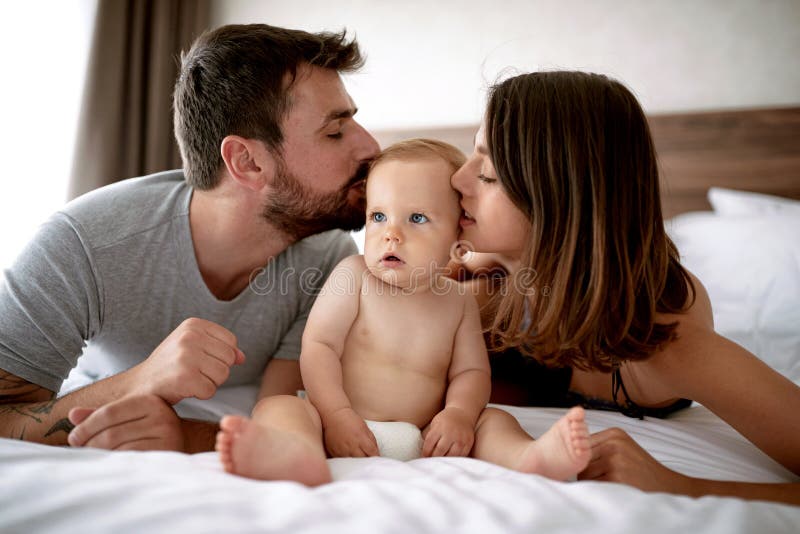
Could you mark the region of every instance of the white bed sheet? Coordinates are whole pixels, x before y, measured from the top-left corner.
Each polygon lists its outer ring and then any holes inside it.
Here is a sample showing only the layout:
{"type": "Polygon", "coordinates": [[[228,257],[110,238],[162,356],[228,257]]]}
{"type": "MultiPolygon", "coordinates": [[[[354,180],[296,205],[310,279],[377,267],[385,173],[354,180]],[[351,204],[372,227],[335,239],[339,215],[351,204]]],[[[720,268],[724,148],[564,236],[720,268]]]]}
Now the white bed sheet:
{"type": "MultiPolygon", "coordinates": [[[[697,499],[663,494],[647,494],[620,484],[592,482],[557,482],[533,475],[523,475],[488,463],[465,458],[421,459],[406,463],[382,458],[329,460],[335,479],[333,483],[313,490],[294,483],[254,481],[223,473],[215,453],[192,455],[163,452],[120,452],[52,447],[0,439],[0,532],[111,532],[118,534],[129,532],[396,532],[400,533],[457,532],[639,533],[680,532],[797,532],[800,525],[800,507],[713,497],[697,499]]],[[[689,475],[765,482],[798,481],[796,477],[771,460],[706,409],[696,405],[668,420],[632,420],[615,413],[590,411],[587,418],[592,432],[615,425],[625,429],[644,447],[668,466],[689,475]]],[[[513,413],[529,432],[537,436],[565,411],[560,409],[502,407],[513,413]]],[[[220,402],[221,411],[231,411],[231,404],[220,402]]]]}

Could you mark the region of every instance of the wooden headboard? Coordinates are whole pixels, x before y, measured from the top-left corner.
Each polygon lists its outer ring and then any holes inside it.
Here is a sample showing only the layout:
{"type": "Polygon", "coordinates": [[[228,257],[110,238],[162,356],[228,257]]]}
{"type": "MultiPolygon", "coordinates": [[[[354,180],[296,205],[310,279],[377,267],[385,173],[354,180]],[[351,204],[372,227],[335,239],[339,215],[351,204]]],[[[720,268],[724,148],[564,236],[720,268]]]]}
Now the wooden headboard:
{"type": "Polygon", "coordinates": [[[752,191],[800,199],[800,108],[764,109],[650,116],[649,120],[660,163],[663,210],[667,218],[682,212],[711,209],[705,197],[709,186],[715,186],[752,191]]]}
{"type": "MultiPolygon", "coordinates": [[[[792,198],[800,200],[800,107],[776,109],[755,109],[712,112],[650,115],[649,120],[659,159],[661,174],[662,203],[665,219],[684,212],[711,209],[705,197],[709,187],[714,186],[759,192],[792,198]]],[[[472,151],[473,139],[477,125],[456,127],[377,131],[375,135],[382,147],[408,137],[430,137],[450,142],[468,154],[472,151]]]]}

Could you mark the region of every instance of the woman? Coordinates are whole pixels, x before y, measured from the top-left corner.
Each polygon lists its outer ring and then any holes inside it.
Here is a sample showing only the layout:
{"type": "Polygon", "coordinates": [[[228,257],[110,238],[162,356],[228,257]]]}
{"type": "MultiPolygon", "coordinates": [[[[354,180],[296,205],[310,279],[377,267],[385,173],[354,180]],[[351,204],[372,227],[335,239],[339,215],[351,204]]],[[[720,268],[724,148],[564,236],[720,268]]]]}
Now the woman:
{"type": "MultiPolygon", "coordinates": [[[[452,178],[452,186],[462,194],[462,239],[478,252],[495,253],[508,272],[498,289],[495,276],[476,280],[490,315],[486,324],[493,350],[515,349],[553,371],[564,388],[547,387],[553,404],[578,402],[591,406],[614,407],[631,416],[662,415],[697,401],[718,415],[779,463],[800,475],[800,389],[739,346],[715,333],[708,294],[700,281],[680,265],[677,250],[663,230],[656,158],[644,113],[633,95],[617,82],[600,75],[574,72],[548,72],[519,75],[492,88],[483,126],[477,134],[474,154],[452,178]]],[[[693,495],[714,494],[800,503],[800,485],[723,482],[689,478],[664,467],[619,429],[608,429],[592,436],[592,461],[579,478],[624,482],[643,489],[693,495]]],[[[521,432],[513,418],[495,409],[480,419],[475,441],[486,432],[521,432]]]]}

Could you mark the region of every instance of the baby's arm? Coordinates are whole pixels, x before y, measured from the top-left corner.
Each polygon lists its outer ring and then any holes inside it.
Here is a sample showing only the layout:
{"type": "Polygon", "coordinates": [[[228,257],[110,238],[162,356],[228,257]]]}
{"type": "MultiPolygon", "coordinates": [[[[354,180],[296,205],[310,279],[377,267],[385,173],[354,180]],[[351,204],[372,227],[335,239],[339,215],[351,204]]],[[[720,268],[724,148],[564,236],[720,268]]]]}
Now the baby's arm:
{"type": "Polygon", "coordinates": [[[365,267],[362,256],[352,256],[342,260],[332,272],[312,307],[303,335],[300,359],[300,367],[304,386],[311,402],[319,412],[322,422],[326,448],[331,456],[369,456],[378,454],[377,442],[361,417],[352,410],[351,404],[343,388],[341,358],[348,333],[358,314],[360,295],[365,267]]]}
{"type": "Polygon", "coordinates": [[[455,336],[453,353],[448,374],[449,384],[446,395],[445,408],[435,416],[426,430],[422,456],[467,456],[473,446],[475,425],[480,414],[489,400],[491,385],[489,360],[481,331],[479,312],[476,300],[468,293],[464,298],[464,309],[462,318],[455,336]]]}

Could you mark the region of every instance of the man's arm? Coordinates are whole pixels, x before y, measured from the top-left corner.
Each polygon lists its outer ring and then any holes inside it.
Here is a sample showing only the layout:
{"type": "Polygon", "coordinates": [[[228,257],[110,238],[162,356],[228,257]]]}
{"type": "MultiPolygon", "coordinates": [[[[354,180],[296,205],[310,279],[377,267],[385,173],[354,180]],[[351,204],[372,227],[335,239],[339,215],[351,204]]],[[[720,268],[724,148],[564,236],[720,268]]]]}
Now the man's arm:
{"type": "Polygon", "coordinates": [[[119,375],[103,380],[57,399],[54,392],[25,380],[8,372],[0,370],[0,437],[32,441],[53,445],[66,445],[68,433],[74,428],[68,417],[69,410],[78,406],[96,408],[123,395],[125,391],[125,379],[119,375]]]}
{"type": "Polygon", "coordinates": [[[127,396],[96,409],[82,407],[70,409],[69,421],[77,427],[68,435],[68,443],[73,446],[82,446],[115,450],[165,450],[195,453],[213,450],[219,425],[211,422],[179,418],[172,407],[160,397],[151,394],[127,396]]]}
{"type": "MultiPolygon", "coordinates": [[[[68,438],[75,426],[69,417],[71,409],[89,409],[90,414],[106,404],[121,413],[132,414],[134,409],[141,406],[141,396],[131,396],[120,399],[126,387],[124,377],[117,375],[93,384],[60,398],[55,398],[55,393],[0,369],[0,437],[31,441],[58,446],[69,445],[68,438]]],[[[213,450],[216,434],[220,427],[215,423],[191,420],[179,420],[183,445],[181,449],[191,453],[213,450]]],[[[112,444],[102,432],[89,428],[83,445],[105,448],[117,448],[131,442],[127,440],[112,444]]],[[[151,412],[150,428],[155,428],[160,423],[170,422],[177,417],[167,403],[163,403],[172,414],[151,412]]],[[[115,426],[107,413],[105,424],[96,414],[93,428],[115,426]]],[[[138,444],[151,448],[166,448],[154,442],[138,444]]],[[[154,436],[158,440],[168,436],[154,436]]],[[[79,420],[84,420],[89,414],[79,420]]]]}
{"type": "Polygon", "coordinates": [[[230,365],[243,363],[244,355],[238,347],[235,335],[220,325],[201,319],[188,319],[172,332],[144,362],[124,372],[77,391],[57,401],[62,414],[69,414],[71,422],[79,423],[69,437],[69,445],[108,448],[145,448],[153,444],[155,448],[166,448],[167,444],[152,435],[155,427],[167,429],[169,434],[176,434],[178,425],[183,435],[183,440],[169,439],[168,443],[173,445],[179,441],[183,443],[179,450],[197,452],[212,449],[217,428],[215,424],[189,420],[179,420],[170,406],[185,398],[210,399],[216,392],[217,387],[228,379],[230,365]],[[152,410],[142,412],[140,402],[147,402],[154,406],[152,410]],[[69,408],[81,408],[76,412],[68,413],[69,408]]]}

